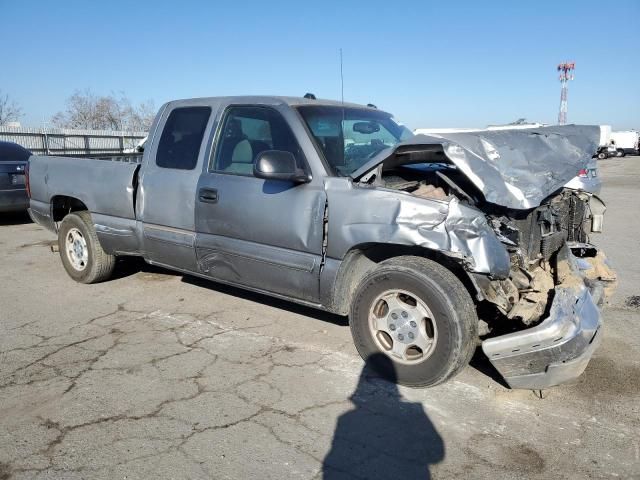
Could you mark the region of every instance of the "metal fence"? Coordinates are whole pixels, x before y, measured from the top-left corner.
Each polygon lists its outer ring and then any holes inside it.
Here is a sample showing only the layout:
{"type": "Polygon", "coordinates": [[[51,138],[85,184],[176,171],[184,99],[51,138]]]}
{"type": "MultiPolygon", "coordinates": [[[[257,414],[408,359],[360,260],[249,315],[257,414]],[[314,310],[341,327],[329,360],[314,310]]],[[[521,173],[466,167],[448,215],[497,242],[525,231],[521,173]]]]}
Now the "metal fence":
{"type": "Polygon", "coordinates": [[[106,155],[121,154],[133,150],[136,146],[147,134],[146,132],[105,131],[101,130],[81,130],[50,128],[33,128],[0,126],[0,141],[7,141],[16,143],[30,150],[33,154],[46,155],[106,155]]]}

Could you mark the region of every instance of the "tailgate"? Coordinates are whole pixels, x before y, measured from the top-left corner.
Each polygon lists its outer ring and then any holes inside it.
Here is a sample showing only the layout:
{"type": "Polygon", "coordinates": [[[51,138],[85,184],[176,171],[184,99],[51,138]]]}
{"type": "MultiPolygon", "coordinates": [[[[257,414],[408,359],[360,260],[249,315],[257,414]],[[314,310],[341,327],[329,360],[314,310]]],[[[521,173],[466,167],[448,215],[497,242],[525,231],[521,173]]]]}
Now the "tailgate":
{"type": "Polygon", "coordinates": [[[0,190],[25,189],[25,176],[24,174],[26,162],[0,162],[0,190]]]}

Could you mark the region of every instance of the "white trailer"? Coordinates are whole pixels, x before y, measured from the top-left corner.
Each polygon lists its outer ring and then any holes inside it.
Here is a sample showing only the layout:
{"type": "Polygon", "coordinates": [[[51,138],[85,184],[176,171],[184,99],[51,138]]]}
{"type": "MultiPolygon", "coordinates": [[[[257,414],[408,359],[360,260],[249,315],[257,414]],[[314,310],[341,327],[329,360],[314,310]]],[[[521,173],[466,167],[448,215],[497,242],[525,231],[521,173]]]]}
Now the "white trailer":
{"type": "Polygon", "coordinates": [[[618,156],[624,156],[627,154],[637,155],[639,152],[639,139],[640,135],[638,131],[632,130],[628,130],[626,131],[612,131],[610,137],[610,142],[615,148],[618,153],[618,156]]]}
{"type": "Polygon", "coordinates": [[[600,137],[599,146],[602,147],[606,147],[610,145],[612,129],[610,125],[601,125],[600,128],[601,133],[600,137]]]}

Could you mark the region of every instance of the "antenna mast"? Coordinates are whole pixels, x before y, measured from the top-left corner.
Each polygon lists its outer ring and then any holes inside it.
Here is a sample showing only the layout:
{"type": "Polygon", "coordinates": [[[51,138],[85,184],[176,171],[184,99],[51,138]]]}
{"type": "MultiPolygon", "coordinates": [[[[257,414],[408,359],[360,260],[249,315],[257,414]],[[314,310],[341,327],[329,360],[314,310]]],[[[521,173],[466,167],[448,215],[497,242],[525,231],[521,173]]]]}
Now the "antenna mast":
{"type": "Polygon", "coordinates": [[[562,62],[557,67],[557,71],[560,72],[559,77],[561,84],[561,95],[560,108],[558,118],[558,125],[565,125],[567,122],[568,102],[567,104],[568,81],[574,79],[575,62],[562,62]]]}
{"type": "Polygon", "coordinates": [[[344,89],[343,68],[343,54],[342,49],[341,47],[339,51],[340,55],[340,69],[341,89],[341,101],[344,105],[344,89]]]}

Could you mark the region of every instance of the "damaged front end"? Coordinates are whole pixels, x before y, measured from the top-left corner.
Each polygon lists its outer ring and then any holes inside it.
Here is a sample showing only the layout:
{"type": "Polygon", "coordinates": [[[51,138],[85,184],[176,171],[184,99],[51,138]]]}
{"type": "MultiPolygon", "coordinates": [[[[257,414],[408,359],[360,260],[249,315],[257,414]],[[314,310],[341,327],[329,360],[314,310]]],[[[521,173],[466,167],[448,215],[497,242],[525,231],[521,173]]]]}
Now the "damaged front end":
{"type": "MultiPolygon", "coordinates": [[[[617,280],[603,253],[590,243],[590,233],[602,231],[605,204],[593,193],[564,187],[591,158],[591,150],[596,141],[595,130],[588,127],[555,127],[526,132],[482,132],[451,135],[444,137],[426,137],[399,145],[383,154],[352,176],[362,185],[402,191],[423,199],[448,203],[448,215],[442,225],[449,240],[436,243],[436,248],[448,255],[458,255],[476,289],[479,307],[483,306],[481,318],[482,349],[494,366],[512,388],[542,389],[574,379],[583,372],[600,339],[601,316],[599,308],[614,291],[617,280]]],[[[401,223],[412,224],[408,218],[401,223]]]]}
{"type": "MultiPolygon", "coordinates": [[[[588,243],[588,232],[600,232],[605,206],[596,195],[567,189],[561,193],[549,199],[537,208],[529,211],[515,211],[496,207],[488,209],[487,217],[495,232],[509,252],[511,267],[508,279],[496,281],[486,277],[474,276],[486,300],[494,304],[501,313],[528,326],[537,323],[547,311],[548,300],[559,280],[557,254],[565,245],[578,256],[585,259],[583,264],[607,280],[614,275],[607,266],[603,255],[595,246],[588,243]]],[[[598,293],[598,302],[601,303],[602,294],[598,293]]]]}
{"type": "Polygon", "coordinates": [[[483,276],[473,275],[486,301],[494,305],[499,313],[489,324],[482,347],[489,360],[512,388],[540,389],[559,384],[579,376],[584,370],[600,339],[601,314],[599,309],[613,292],[617,283],[615,274],[609,266],[604,254],[588,241],[588,232],[600,231],[604,206],[598,197],[582,192],[566,190],[525,215],[514,217],[489,215],[496,232],[507,246],[511,257],[511,271],[508,279],[496,280],[483,276]],[[509,333],[493,336],[503,330],[514,330],[509,333]]]}
{"type": "Polygon", "coordinates": [[[481,348],[494,366],[512,388],[541,389],[560,384],[577,377],[583,372],[600,340],[601,315],[595,298],[585,282],[585,277],[577,265],[576,259],[566,244],[558,254],[558,262],[565,262],[569,267],[566,272],[566,278],[561,278],[552,291],[548,314],[542,322],[528,329],[484,340],[481,348]]]}

